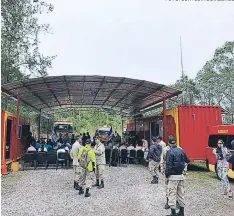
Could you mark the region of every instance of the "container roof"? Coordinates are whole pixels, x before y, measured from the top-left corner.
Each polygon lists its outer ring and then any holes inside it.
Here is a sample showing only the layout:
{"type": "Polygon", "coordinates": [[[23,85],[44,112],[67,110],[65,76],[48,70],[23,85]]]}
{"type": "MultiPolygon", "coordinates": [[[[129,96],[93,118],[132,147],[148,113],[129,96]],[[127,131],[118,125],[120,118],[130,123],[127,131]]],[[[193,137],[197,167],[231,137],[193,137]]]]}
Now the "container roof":
{"type": "Polygon", "coordinates": [[[127,78],[123,77],[95,76],[67,75],[65,76],[52,76],[36,78],[4,84],[1,87],[2,93],[15,98],[19,95],[22,102],[38,111],[49,112],[55,108],[66,107],[92,107],[115,110],[120,113],[131,114],[145,108],[163,101],[163,98],[168,99],[180,94],[182,92],[165,85],[147,81],[127,78]]]}

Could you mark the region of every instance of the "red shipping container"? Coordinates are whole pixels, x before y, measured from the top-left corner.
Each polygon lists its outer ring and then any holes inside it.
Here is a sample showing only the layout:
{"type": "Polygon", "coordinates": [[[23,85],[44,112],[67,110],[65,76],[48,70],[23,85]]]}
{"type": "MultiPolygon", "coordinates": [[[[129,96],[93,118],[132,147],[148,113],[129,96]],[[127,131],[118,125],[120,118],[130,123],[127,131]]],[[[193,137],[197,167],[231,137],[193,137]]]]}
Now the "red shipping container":
{"type": "Polygon", "coordinates": [[[179,129],[180,145],[184,150],[190,159],[191,161],[196,160],[206,160],[206,148],[208,144],[208,132],[209,126],[219,125],[222,124],[221,108],[213,106],[178,106],[179,112],[179,129]]]}

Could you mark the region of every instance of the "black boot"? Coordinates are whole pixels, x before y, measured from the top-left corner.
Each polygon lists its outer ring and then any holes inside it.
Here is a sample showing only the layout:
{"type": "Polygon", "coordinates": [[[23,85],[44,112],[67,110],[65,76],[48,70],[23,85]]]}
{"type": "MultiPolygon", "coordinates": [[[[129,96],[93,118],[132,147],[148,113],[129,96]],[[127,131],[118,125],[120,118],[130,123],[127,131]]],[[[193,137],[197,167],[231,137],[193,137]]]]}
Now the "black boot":
{"type": "Polygon", "coordinates": [[[104,180],[101,180],[101,183],[99,187],[98,185],[98,189],[100,189],[104,188],[104,180]]]}
{"type": "Polygon", "coordinates": [[[170,209],[170,206],[168,204],[168,199],[167,197],[167,201],[164,208],[166,209],[170,209]]]}
{"type": "Polygon", "coordinates": [[[74,181],[74,187],[75,189],[77,185],[76,182],[77,181],[74,181]]]}
{"type": "Polygon", "coordinates": [[[153,176],[153,181],[152,179],[151,184],[157,184],[158,182],[158,178],[155,176],[153,176]]]}
{"type": "Polygon", "coordinates": [[[184,207],[180,207],[180,210],[177,214],[177,216],[184,216],[184,207]]]}
{"type": "Polygon", "coordinates": [[[177,216],[176,211],[175,209],[171,209],[171,214],[169,215],[166,216],[177,216]]]}
{"type": "Polygon", "coordinates": [[[96,184],[92,186],[99,186],[99,179],[96,179],[96,184]]]}
{"type": "Polygon", "coordinates": [[[84,193],[84,191],[82,187],[80,185],[79,190],[79,195],[85,194],[84,193]]]}
{"type": "Polygon", "coordinates": [[[90,197],[91,195],[89,192],[89,188],[86,188],[85,195],[85,197],[90,197]]]}
{"type": "Polygon", "coordinates": [[[79,190],[80,187],[78,182],[76,182],[76,185],[75,190],[79,190]]]}

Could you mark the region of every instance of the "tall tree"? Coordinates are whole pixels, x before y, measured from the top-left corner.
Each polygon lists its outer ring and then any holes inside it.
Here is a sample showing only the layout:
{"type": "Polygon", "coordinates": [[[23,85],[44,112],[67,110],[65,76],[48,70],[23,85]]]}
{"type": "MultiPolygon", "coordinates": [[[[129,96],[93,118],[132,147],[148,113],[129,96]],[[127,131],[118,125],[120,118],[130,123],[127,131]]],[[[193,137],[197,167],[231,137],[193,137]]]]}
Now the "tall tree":
{"type": "Polygon", "coordinates": [[[2,71],[1,78],[2,76],[2,83],[14,81],[20,79],[27,78],[25,72],[30,75],[39,76],[43,76],[47,75],[47,69],[51,67],[51,63],[55,56],[50,57],[44,55],[40,53],[39,48],[39,35],[43,33],[49,33],[49,25],[45,24],[40,24],[38,20],[38,15],[42,13],[48,13],[53,11],[53,6],[49,4],[45,1],[33,0],[22,0],[18,1],[14,0],[1,0],[1,15],[2,21],[1,25],[2,29],[1,57],[2,71]]]}

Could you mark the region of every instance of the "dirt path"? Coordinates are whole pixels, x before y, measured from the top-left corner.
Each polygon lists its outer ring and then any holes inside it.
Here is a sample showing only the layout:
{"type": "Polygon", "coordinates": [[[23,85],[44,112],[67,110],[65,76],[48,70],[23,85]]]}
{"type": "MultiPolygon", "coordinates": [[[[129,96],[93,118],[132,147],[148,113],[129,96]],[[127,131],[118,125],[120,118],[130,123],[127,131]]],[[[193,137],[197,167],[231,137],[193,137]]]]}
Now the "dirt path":
{"type": "MultiPolygon", "coordinates": [[[[91,189],[91,198],[86,198],[79,196],[77,191],[72,188],[73,184],[72,179],[73,175],[72,170],[63,170],[61,169],[57,171],[52,169],[48,170],[26,171],[2,177],[2,216],[20,215],[25,216],[62,216],[66,215],[73,216],[125,216],[129,215],[138,216],[144,215],[151,216],[156,216],[167,215],[168,211],[163,209],[165,202],[165,187],[163,178],[158,185],[151,185],[149,173],[146,168],[141,166],[132,165],[128,167],[116,167],[106,168],[106,174],[105,189],[101,190],[95,189],[91,189]]],[[[203,172],[190,172],[186,181],[186,216],[234,216],[234,201],[220,195],[220,182],[211,174],[203,172]]]]}

